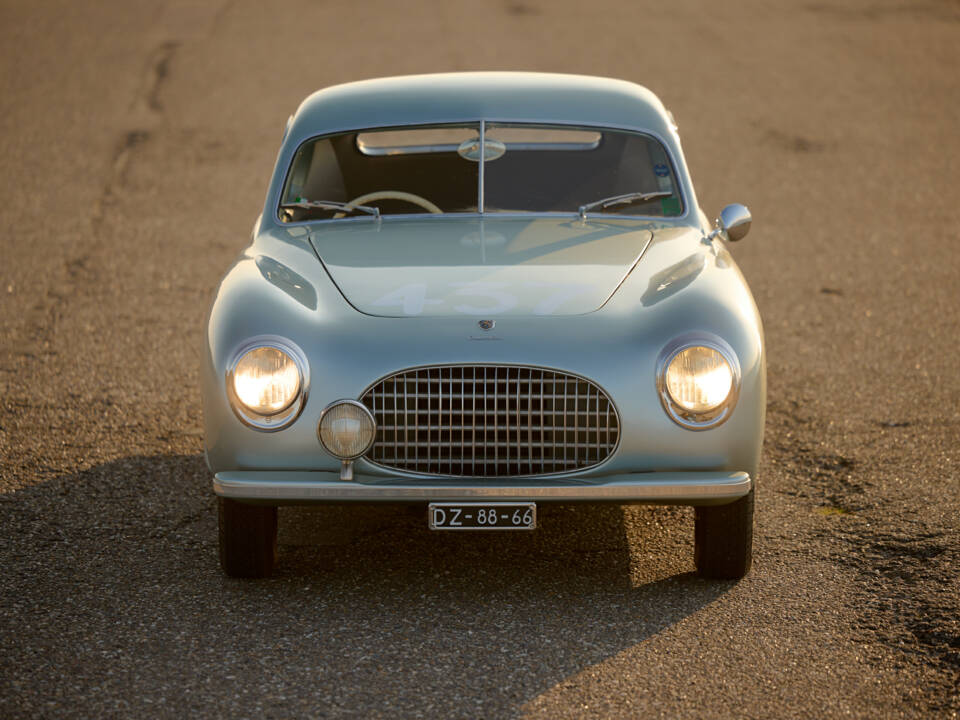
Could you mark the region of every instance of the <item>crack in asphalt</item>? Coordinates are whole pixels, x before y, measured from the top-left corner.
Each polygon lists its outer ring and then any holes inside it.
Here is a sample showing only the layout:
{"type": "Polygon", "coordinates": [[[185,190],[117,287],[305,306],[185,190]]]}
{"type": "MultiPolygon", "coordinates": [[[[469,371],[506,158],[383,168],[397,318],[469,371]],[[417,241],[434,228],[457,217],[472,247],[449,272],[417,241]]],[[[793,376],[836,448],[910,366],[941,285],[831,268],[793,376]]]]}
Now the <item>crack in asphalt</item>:
{"type": "MultiPolygon", "coordinates": [[[[64,309],[72,297],[84,287],[93,287],[102,280],[94,258],[103,239],[103,227],[106,214],[116,203],[119,188],[124,185],[134,153],[152,138],[154,130],[162,120],[161,92],[170,75],[170,67],[180,43],[169,41],[160,44],[151,52],[138,90],[131,104],[131,115],[140,115],[147,119],[141,124],[149,127],[138,127],[124,132],[116,142],[109,166],[109,171],[90,213],[89,222],[91,236],[80,251],[61,260],[56,276],[51,278],[37,301],[33,303],[25,313],[22,335],[5,349],[15,364],[56,356],[53,343],[64,314],[64,309]]],[[[18,398],[16,394],[20,389],[15,387],[6,393],[6,399],[14,404],[26,401],[26,397],[18,398]]]]}
{"type": "Polygon", "coordinates": [[[142,115],[145,119],[140,126],[127,131],[117,140],[111,162],[109,175],[103,184],[100,196],[94,205],[90,220],[94,238],[100,238],[105,215],[108,209],[116,203],[117,190],[126,182],[127,172],[135,151],[148,142],[162,119],[163,109],[161,93],[170,75],[171,64],[181,43],[173,41],[164,41],[151,52],[138,90],[131,103],[131,115],[142,115]]]}
{"type": "Polygon", "coordinates": [[[168,78],[170,70],[170,65],[179,46],[179,42],[169,41],[163,43],[153,51],[146,73],[148,79],[147,90],[142,94],[148,108],[157,113],[162,112],[163,108],[160,97],[164,85],[168,78]]]}

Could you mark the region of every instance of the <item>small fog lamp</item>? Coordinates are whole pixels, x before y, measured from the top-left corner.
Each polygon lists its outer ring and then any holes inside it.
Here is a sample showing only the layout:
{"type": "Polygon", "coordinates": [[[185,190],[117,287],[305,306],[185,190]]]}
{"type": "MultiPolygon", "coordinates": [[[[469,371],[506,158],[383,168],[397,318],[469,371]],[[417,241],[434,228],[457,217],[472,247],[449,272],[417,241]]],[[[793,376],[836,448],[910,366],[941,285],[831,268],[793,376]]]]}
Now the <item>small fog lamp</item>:
{"type": "Polygon", "coordinates": [[[318,436],[323,447],[334,456],[345,461],[354,459],[366,453],[374,441],[376,425],[371,412],[361,403],[351,400],[339,400],[326,407],[322,412],[318,428],[318,436]]]}

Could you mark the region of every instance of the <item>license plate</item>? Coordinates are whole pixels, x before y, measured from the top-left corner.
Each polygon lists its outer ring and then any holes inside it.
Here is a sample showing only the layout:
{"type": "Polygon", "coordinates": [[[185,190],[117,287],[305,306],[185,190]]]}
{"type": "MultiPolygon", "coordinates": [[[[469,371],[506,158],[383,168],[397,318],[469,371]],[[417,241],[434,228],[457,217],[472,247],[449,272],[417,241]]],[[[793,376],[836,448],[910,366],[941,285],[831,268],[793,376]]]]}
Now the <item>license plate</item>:
{"type": "Polygon", "coordinates": [[[536,526],[536,503],[431,503],[428,508],[428,521],[430,529],[435,530],[533,530],[536,526]]]}

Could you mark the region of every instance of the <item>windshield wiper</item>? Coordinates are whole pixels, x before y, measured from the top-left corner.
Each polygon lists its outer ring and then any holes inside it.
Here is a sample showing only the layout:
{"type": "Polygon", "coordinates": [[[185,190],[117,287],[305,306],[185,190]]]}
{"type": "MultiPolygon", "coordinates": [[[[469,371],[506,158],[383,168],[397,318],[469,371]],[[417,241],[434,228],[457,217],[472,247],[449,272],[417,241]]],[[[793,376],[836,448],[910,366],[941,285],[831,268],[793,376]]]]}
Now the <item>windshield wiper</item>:
{"type": "Polygon", "coordinates": [[[377,218],[380,218],[380,210],[376,207],[361,205],[352,205],[348,203],[322,200],[316,201],[301,198],[294,202],[280,204],[280,209],[319,209],[340,211],[346,213],[357,211],[365,212],[377,218]]]}
{"type": "Polygon", "coordinates": [[[657,191],[653,192],[636,192],[605,198],[579,206],[579,215],[581,220],[585,220],[587,215],[587,211],[598,207],[602,209],[613,205],[634,203],[640,201],[646,201],[659,198],[673,196],[673,191],[657,191]]]}

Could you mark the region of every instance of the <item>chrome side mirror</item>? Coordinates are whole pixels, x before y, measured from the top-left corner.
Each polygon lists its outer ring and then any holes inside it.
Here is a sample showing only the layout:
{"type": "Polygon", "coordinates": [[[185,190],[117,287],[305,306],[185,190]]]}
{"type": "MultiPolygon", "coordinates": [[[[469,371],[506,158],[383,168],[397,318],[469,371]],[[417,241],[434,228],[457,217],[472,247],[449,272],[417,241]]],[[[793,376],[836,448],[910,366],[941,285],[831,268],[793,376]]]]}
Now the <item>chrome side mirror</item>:
{"type": "Polygon", "coordinates": [[[748,234],[753,219],[750,212],[746,206],[739,204],[730,204],[723,209],[716,221],[716,227],[710,234],[709,239],[711,240],[719,235],[724,234],[728,240],[732,242],[740,240],[748,234]]]}

